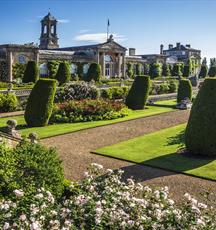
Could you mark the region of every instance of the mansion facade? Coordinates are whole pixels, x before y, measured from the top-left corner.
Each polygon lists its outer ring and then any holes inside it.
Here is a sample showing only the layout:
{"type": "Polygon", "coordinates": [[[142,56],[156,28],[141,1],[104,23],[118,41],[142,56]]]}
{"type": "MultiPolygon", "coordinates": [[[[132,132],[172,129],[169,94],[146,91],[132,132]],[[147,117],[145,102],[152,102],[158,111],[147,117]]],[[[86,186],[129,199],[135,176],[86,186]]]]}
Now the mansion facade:
{"type": "MultiPolygon", "coordinates": [[[[126,77],[126,73],[127,63],[135,64],[140,63],[144,69],[144,63],[150,63],[153,61],[158,61],[162,63],[167,63],[171,60],[172,64],[181,60],[176,57],[178,50],[168,49],[170,50],[163,50],[159,55],[136,55],[136,52],[134,48],[129,48],[129,55],[126,55],[127,49],[116,42],[111,34],[106,42],[93,45],[65,47],[59,47],[57,32],[57,20],[49,12],[41,21],[41,29],[40,42],[39,46],[35,45],[32,43],[21,45],[10,44],[0,45],[0,81],[4,81],[13,82],[13,67],[16,63],[25,64],[29,61],[32,60],[37,62],[39,66],[41,76],[47,76],[49,75],[47,66],[49,61],[69,61],[71,68],[71,74],[75,74],[78,63],[83,63],[83,74],[87,73],[90,63],[95,62],[101,65],[102,72],[102,76],[109,78],[117,77],[124,78],[126,77]]],[[[200,62],[201,56],[200,50],[197,54],[196,59],[200,62]]],[[[186,55],[189,47],[185,50],[185,60],[190,57],[186,55]]],[[[183,48],[180,44],[181,50],[183,48]]]]}

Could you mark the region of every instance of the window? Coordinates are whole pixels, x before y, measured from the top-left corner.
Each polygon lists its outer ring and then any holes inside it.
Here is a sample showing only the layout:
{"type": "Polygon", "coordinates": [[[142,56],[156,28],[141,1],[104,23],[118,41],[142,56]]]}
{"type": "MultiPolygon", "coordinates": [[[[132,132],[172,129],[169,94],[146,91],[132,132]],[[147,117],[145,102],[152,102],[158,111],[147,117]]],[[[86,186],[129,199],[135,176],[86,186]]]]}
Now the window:
{"type": "Polygon", "coordinates": [[[46,77],[48,74],[48,70],[47,65],[48,64],[44,63],[40,65],[40,76],[42,77],[46,77]]]}
{"type": "Polygon", "coordinates": [[[104,57],[104,61],[107,62],[112,62],[113,61],[111,56],[109,55],[105,55],[104,57]]]}
{"type": "Polygon", "coordinates": [[[70,69],[71,74],[76,74],[77,70],[77,66],[75,64],[71,64],[70,69]]]}
{"type": "Polygon", "coordinates": [[[18,57],[18,62],[21,64],[25,64],[26,63],[26,59],[25,56],[21,55],[18,57]]]}
{"type": "Polygon", "coordinates": [[[87,74],[89,68],[89,64],[84,64],[83,69],[83,73],[86,74],[87,74]]]}

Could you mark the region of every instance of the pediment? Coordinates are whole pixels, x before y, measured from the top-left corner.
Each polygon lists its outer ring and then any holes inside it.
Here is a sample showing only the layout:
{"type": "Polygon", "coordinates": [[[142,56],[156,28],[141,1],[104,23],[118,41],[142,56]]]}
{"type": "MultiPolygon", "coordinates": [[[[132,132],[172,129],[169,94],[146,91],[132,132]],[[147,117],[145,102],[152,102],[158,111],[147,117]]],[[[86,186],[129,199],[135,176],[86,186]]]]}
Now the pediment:
{"type": "Polygon", "coordinates": [[[115,42],[111,41],[109,42],[107,42],[100,45],[99,46],[98,48],[106,50],[117,50],[125,52],[127,49],[124,47],[115,42]]]}

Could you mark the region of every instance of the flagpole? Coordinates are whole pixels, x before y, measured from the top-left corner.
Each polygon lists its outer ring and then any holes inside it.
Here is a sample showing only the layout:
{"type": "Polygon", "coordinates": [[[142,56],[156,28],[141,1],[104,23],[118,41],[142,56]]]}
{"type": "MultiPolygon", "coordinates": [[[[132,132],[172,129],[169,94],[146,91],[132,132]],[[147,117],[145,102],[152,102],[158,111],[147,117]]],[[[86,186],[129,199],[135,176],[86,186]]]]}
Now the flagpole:
{"type": "Polygon", "coordinates": [[[107,41],[109,37],[109,20],[108,18],[107,25],[107,41]]]}

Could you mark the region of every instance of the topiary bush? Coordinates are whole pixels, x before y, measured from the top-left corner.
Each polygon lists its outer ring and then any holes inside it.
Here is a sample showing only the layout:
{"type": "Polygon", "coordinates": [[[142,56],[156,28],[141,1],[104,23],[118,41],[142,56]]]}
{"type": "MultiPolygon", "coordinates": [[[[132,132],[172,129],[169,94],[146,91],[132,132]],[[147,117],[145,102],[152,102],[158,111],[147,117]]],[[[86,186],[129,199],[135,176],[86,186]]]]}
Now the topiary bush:
{"type": "Polygon", "coordinates": [[[34,82],[34,83],[38,80],[39,76],[39,70],[36,62],[34,61],[29,61],[27,64],[23,77],[23,83],[25,83],[34,82]]]}
{"type": "Polygon", "coordinates": [[[131,109],[135,110],[140,109],[144,109],[144,108],[146,104],[149,93],[150,87],[150,77],[148,76],[137,76],[134,81],[126,99],[126,105],[131,109]]]}
{"type": "Polygon", "coordinates": [[[56,80],[52,79],[39,79],[32,90],[27,102],[27,104],[24,116],[26,122],[28,126],[43,126],[47,125],[52,112],[53,107],[53,103],[56,90],[56,80]]]}
{"type": "Polygon", "coordinates": [[[63,88],[58,89],[55,96],[55,102],[62,102],[70,100],[74,100],[91,99],[95,99],[99,97],[99,92],[96,86],[88,84],[89,83],[83,82],[76,82],[78,83],[74,83],[68,84],[63,88]]]}
{"type": "Polygon", "coordinates": [[[193,104],[188,122],[185,133],[185,143],[188,150],[191,154],[213,155],[216,156],[216,138],[215,140],[216,134],[216,79],[210,78],[206,78],[193,104]]]}
{"type": "Polygon", "coordinates": [[[20,189],[25,188],[27,193],[36,192],[37,187],[43,187],[52,192],[56,196],[60,197],[63,191],[64,187],[63,183],[64,179],[63,169],[61,165],[61,162],[55,149],[51,148],[47,148],[41,145],[37,144],[32,144],[28,142],[22,142],[14,148],[9,148],[2,144],[0,146],[0,192],[1,196],[6,197],[10,196],[13,192],[14,189],[20,189]],[[4,166],[7,165],[7,167],[4,166]]]}
{"type": "Polygon", "coordinates": [[[61,85],[65,83],[69,82],[69,81],[71,77],[70,69],[69,64],[68,62],[61,62],[58,67],[57,73],[56,74],[55,79],[58,80],[59,84],[61,85]]]}
{"type": "Polygon", "coordinates": [[[180,100],[185,100],[183,99],[187,98],[191,100],[192,100],[192,86],[190,80],[186,79],[183,79],[179,81],[178,91],[177,96],[177,101],[178,103],[182,101],[180,100]]]}
{"type": "Polygon", "coordinates": [[[99,64],[97,63],[91,63],[91,64],[88,70],[86,77],[86,81],[88,81],[88,82],[92,80],[95,80],[93,81],[98,82],[100,80],[101,74],[101,68],[99,64]]]}
{"type": "Polygon", "coordinates": [[[18,105],[18,101],[16,95],[11,93],[7,94],[0,94],[0,112],[10,112],[15,111],[18,105]]]}
{"type": "Polygon", "coordinates": [[[129,90],[129,87],[125,86],[123,87],[114,87],[106,89],[102,89],[100,94],[102,98],[106,99],[115,100],[121,99],[125,99],[128,94],[129,90]]]}

